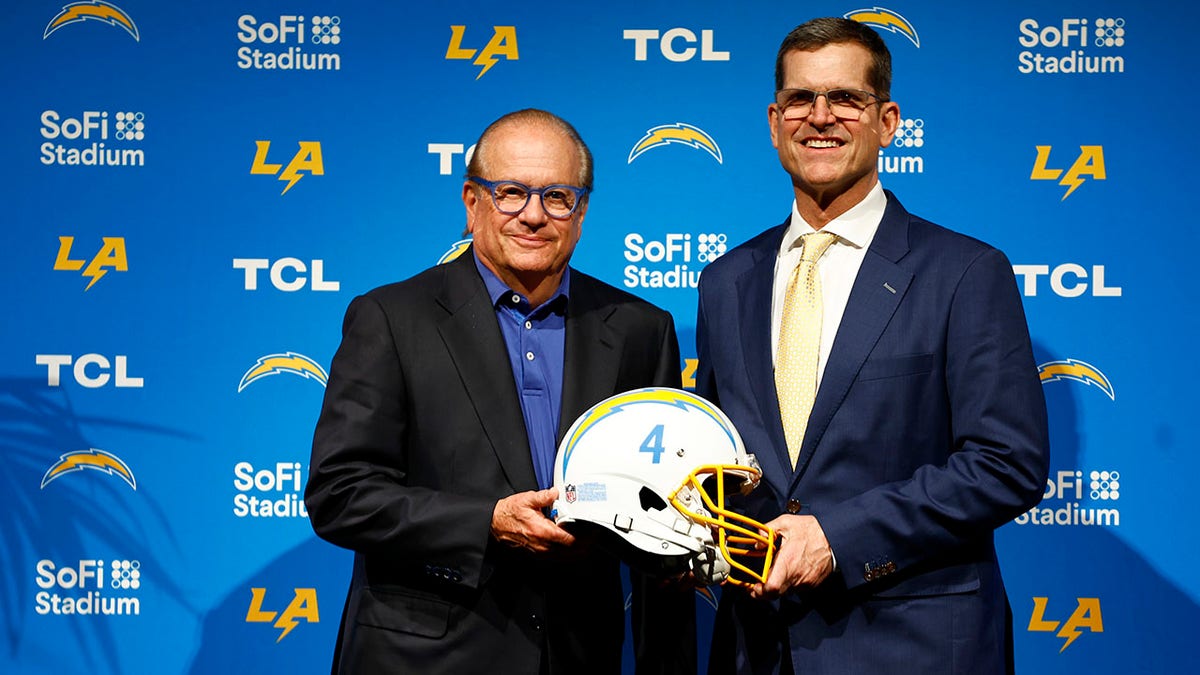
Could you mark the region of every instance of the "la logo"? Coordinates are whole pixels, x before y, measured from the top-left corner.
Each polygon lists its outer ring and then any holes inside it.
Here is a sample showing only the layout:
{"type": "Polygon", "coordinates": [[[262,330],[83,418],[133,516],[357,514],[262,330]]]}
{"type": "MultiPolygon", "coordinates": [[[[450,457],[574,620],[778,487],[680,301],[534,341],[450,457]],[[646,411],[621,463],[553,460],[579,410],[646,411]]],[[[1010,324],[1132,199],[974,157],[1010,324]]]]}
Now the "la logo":
{"type": "MultiPolygon", "coordinates": [[[[493,66],[497,63],[497,57],[501,56],[508,60],[519,60],[519,54],[515,26],[493,26],[493,35],[487,44],[474,60],[474,65],[483,66],[476,79],[480,78],[493,66]]],[[[468,60],[475,56],[478,50],[462,48],[462,42],[466,29],[464,25],[451,25],[452,34],[445,58],[468,60]]]]}
{"type": "Polygon", "coordinates": [[[314,175],[324,175],[322,151],[320,142],[314,141],[298,141],[299,147],[285,169],[280,173],[281,164],[267,164],[267,158],[271,145],[271,141],[255,141],[257,148],[250,173],[256,175],[279,175],[279,180],[289,182],[280,195],[290,190],[295,183],[301,179],[304,172],[314,175]]]}
{"type": "Polygon", "coordinates": [[[60,271],[74,271],[83,270],[82,275],[92,279],[85,288],[85,292],[89,289],[108,272],[108,268],[123,272],[128,271],[127,257],[124,237],[102,237],[103,244],[95,256],[89,261],[70,258],[74,240],[73,236],[59,236],[60,245],[53,269],[60,271]]]}

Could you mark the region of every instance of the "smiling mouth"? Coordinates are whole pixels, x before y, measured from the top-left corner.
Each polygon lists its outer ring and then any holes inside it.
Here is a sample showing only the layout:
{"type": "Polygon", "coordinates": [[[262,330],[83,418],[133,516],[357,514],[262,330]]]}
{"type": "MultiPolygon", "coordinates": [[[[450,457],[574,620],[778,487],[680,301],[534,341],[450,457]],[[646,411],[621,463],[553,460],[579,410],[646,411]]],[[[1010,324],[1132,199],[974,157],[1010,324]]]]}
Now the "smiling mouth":
{"type": "Polygon", "coordinates": [[[841,147],[845,142],[835,139],[826,139],[812,138],[804,140],[803,145],[808,148],[816,148],[816,149],[841,147]]]}
{"type": "Polygon", "coordinates": [[[548,242],[545,238],[518,234],[511,237],[520,244],[529,247],[539,247],[544,245],[548,242]]]}

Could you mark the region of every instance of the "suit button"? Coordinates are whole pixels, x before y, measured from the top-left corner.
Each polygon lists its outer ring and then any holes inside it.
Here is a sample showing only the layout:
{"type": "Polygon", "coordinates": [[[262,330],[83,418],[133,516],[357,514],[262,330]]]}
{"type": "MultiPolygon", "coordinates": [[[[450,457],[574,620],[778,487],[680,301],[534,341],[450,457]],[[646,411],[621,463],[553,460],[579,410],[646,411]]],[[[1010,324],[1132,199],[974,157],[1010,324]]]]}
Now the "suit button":
{"type": "Polygon", "coordinates": [[[530,623],[533,629],[538,631],[542,631],[542,625],[541,618],[536,614],[532,614],[530,617],[530,623]]]}
{"type": "Polygon", "coordinates": [[[801,502],[797,499],[792,498],[787,501],[786,508],[787,512],[791,514],[796,514],[801,510],[802,506],[801,502]]]}
{"type": "Polygon", "coordinates": [[[456,571],[451,574],[451,580],[457,583],[462,581],[462,574],[456,571]]]}

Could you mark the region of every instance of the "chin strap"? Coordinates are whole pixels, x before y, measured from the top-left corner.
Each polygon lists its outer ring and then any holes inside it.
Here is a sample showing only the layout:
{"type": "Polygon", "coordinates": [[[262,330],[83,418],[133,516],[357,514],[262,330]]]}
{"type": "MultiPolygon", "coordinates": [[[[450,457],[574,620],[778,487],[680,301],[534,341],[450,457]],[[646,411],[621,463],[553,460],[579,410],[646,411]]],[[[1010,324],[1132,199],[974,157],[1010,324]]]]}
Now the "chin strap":
{"type": "Polygon", "coordinates": [[[705,546],[705,550],[691,559],[690,564],[691,571],[698,581],[705,585],[723,584],[731,573],[731,566],[714,546],[705,546]]]}

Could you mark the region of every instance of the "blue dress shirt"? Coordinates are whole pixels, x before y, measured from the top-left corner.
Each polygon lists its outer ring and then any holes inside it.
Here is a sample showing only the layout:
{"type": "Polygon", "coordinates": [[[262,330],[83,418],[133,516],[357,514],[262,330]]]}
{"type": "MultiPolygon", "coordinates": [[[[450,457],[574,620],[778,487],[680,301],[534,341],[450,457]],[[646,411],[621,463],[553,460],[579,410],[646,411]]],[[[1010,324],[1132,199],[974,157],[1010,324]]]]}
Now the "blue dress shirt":
{"type": "Polygon", "coordinates": [[[519,394],[530,446],[533,464],[539,488],[544,489],[552,485],[561,407],[565,345],[565,318],[569,285],[569,268],[565,270],[560,286],[548,301],[533,309],[527,298],[512,290],[476,257],[475,262],[493,304],[501,331],[505,341],[512,370],[519,394]]]}

